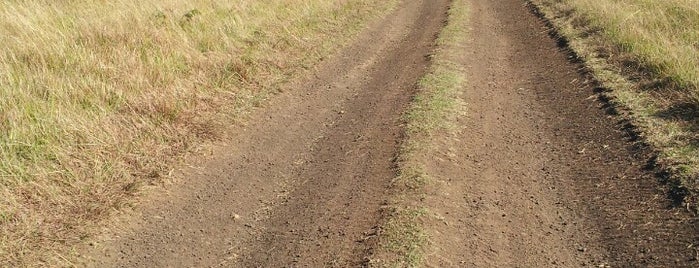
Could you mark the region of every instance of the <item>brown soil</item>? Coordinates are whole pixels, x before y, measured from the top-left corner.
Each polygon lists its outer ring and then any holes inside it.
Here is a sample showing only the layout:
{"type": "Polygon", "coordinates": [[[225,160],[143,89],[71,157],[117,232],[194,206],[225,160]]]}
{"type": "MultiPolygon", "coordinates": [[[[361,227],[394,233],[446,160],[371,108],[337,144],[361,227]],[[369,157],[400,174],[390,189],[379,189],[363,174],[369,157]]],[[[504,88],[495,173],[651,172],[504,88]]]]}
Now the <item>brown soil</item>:
{"type": "MultiPolygon", "coordinates": [[[[694,244],[697,239],[691,216],[681,208],[673,207],[655,176],[644,167],[650,155],[636,144],[597,98],[577,64],[570,63],[568,54],[546,35],[547,29],[519,0],[472,0],[471,9],[470,40],[459,59],[467,72],[468,85],[460,96],[465,100],[466,115],[457,120],[462,128],[456,136],[446,134],[435,141],[433,150],[441,154],[429,162],[428,171],[436,178],[423,201],[436,216],[425,222],[431,237],[431,250],[426,254],[429,267],[569,267],[609,265],[613,267],[666,267],[697,266],[694,244]]],[[[390,181],[395,175],[394,160],[403,134],[401,115],[410,100],[417,81],[426,72],[435,37],[446,19],[447,0],[404,1],[393,13],[372,23],[352,44],[301,78],[250,115],[249,122],[199,165],[185,170],[182,181],[150,195],[136,209],[139,216],[123,217],[86,248],[79,264],[94,267],[197,267],[220,266],[263,267],[344,267],[365,265],[375,245],[382,207],[391,197],[390,181]]]]}
{"type": "Polygon", "coordinates": [[[432,235],[432,250],[427,253],[429,266],[439,267],[697,267],[695,244],[697,240],[694,217],[682,208],[674,207],[657,178],[646,166],[651,155],[624,128],[620,118],[608,113],[606,104],[599,101],[592,84],[579,65],[571,62],[570,54],[547,35],[548,29],[520,0],[501,1],[475,0],[471,2],[471,37],[460,60],[467,71],[468,84],[462,93],[467,115],[457,121],[464,128],[454,137],[435,142],[434,149],[441,157],[431,161],[428,170],[437,180],[428,192],[426,202],[436,216],[427,223],[432,235]]]}
{"type": "Polygon", "coordinates": [[[196,267],[237,265],[242,267],[323,266],[347,267],[361,265],[374,244],[375,231],[380,221],[380,208],[385,202],[390,181],[395,175],[394,160],[402,135],[401,114],[409,102],[416,83],[426,70],[435,39],[446,18],[447,1],[416,0],[403,3],[390,15],[373,23],[354,43],[320,66],[307,77],[295,83],[252,115],[247,126],[231,139],[230,145],[216,150],[212,159],[205,161],[201,167],[190,169],[184,176],[186,181],[137,209],[142,216],[128,221],[127,228],[107,232],[85,255],[83,261],[87,266],[162,267],[196,267]]]}

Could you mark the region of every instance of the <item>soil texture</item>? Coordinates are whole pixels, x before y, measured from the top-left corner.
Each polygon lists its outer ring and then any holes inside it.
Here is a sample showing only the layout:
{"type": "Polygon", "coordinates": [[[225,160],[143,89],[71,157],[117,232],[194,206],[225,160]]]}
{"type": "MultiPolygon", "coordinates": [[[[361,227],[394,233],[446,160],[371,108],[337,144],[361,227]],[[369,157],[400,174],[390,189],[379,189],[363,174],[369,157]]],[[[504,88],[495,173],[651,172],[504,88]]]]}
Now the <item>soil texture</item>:
{"type": "Polygon", "coordinates": [[[428,171],[437,181],[428,191],[425,202],[435,215],[430,222],[432,250],[427,253],[429,266],[438,267],[698,267],[695,245],[697,241],[695,217],[681,207],[674,206],[656,175],[647,166],[651,154],[626,128],[622,119],[612,113],[607,104],[600,100],[593,82],[570,53],[547,34],[550,29],[528,9],[523,0],[472,0],[471,5],[470,39],[459,58],[466,71],[468,82],[462,93],[466,116],[458,118],[459,134],[435,142],[434,149],[440,157],[431,160],[428,171]]]}
{"type": "Polygon", "coordinates": [[[403,2],[389,15],[372,23],[352,44],[291,85],[250,116],[249,124],[232,137],[229,145],[215,150],[212,157],[184,174],[185,181],[138,207],[140,216],[128,221],[122,229],[106,232],[84,256],[85,265],[99,267],[200,267],[223,266],[258,267],[343,267],[364,265],[375,243],[376,231],[380,221],[380,209],[388,197],[389,185],[396,173],[394,162],[403,133],[401,116],[410,101],[420,77],[424,75],[437,35],[445,22],[448,6],[446,0],[418,0],[403,2]]]}

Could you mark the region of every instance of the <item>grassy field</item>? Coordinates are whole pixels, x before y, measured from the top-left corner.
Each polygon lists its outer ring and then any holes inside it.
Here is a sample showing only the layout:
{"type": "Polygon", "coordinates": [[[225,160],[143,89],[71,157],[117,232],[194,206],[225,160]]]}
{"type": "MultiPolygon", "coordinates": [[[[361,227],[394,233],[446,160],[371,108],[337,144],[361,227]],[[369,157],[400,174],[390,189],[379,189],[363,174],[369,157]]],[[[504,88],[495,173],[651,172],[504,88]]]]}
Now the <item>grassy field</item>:
{"type": "Polygon", "coordinates": [[[424,194],[424,187],[432,180],[424,165],[436,155],[431,146],[439,137],[456,129],[454,123],[465,105],[458,96],[465,84],[465,75],[459,63],[454,61],[456,56],[462,53],[468,32],[463,26],[468,22],[468,5],[466,0],[453,0],[448,15],[448,23],[437,38],[437,49],[433,56],[430,70],[420,81],[420,88],[404,118],[406,122],[406,138],[403,142],[399,156],[399,173],[391,185],[399,193],[386,210],[386,221],[383,225],[379,248],[375,254],[372,266],[379,267],[421,267],[424,261],[426,248],[429,243],[429,235],[422,225],[425,217],[432,217],[428,207],[424,207],[418,199],[424,194]]]}
{"type": "Polygon", "coordinates": [[[589,24],[599,28],[601,32],[623,50],[634,54],[638,62],[661,77],[669,79],[683,87],[691,86],[695,88],[699,85],[699,18],[699,0],[673,0],[663,1],[641,0],[605,1],[577,0],[567,3],[580,14],[586,17],[589,24]]]}
{"type": "Polygon", "coordinates": [[[588,67],[607,90],[604,94],[630,119],[644,140],[658,151],[657,163],[659,168],[669,175],[669,182],[680,196],[685,196],[685,204],[696,209],[699,191],[699,0],[673,0],[663,1],[641,0],[598,1],[588,0],[534,0],[532,1],[568,41],[571,47],[585,62],[588,67]]]}
{"type": "Polygon", "coordinates": [[[280,89],[280,85],[297,76],[341,46],[370,18],[390,8],[392,1],[360,0],[325,0],[241,1],[206,0],[140,1],[134,0],[84,1],[5,0],[0,5],[0,160],[0,266],[27,266],[60,258],[60,252],[90,235],[92,226],[108,217],[112,211],[129,203],[142,185],[160,183],[170,175],[174,165],[203,142],[222,138],[233,120],[280,89]]]}

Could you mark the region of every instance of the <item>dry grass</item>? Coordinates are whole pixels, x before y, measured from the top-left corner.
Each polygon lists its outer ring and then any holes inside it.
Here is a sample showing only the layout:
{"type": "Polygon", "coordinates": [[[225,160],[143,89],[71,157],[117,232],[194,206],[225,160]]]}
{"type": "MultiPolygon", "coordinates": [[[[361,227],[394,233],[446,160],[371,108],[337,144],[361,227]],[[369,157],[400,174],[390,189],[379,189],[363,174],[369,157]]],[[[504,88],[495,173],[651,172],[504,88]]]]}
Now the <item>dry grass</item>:
{"type": "Polygon", "coordinates": [[[699,193],[699,21],[699,0],[673,0],[663,1],[641,0],[598,1],[588,0],[532,0],[563,36],[567,38],[571,47],[586,63],[595,76],[609,91],[605,93],[635,125],[645,141],[658,151],[658,162],[660,168],[670,174],[670,182],[676,190],[687,194],[686,204],[696,206],[699,193]]]}
{"type": "Polygon", "coordinates": [[[458,129],[453,123],[463,111],[464,103],[458,96],[465,85],[465,74],[457,58],[461,54],[468,35],[467,30],[462,26],[467,24],[469,12],[466,0],[454,0],[449,11],[448,23],[440,33],[437,42],[437,48],[434,54],[429,72],[420,81],[420,88],[405,116],[407,137],[403,142],[399,158],[399,173],[391,185],[399,193],[391,205],[386,211],[386,221],[382,226],[383,232],[380,238],[380,245],[375,254],[372,266],[383,267],[420,267],[425,259],[425,251],[429,241],[429,231],[424,229],[423,224],[425,217],[430,217],[429,207],[424,207],[419,197],[424,194],[426,184],[430,183],[430,174],[426,172],[425,163],[430,162],[435,154],[433,143],[439,140],[442,135],[449,135],[458,129]]]}
{"type": "Polygon", "coordinates": [[[638,61],[653,71],[658,75],[669,78],[683,86],[692,86],[696,88],[699,84],[699,20],[699,0],[668,0],[664,1],[644,0],[601,1],[589,0],[576,0],[569,3],[580,13],[584,14],[594,26],[599,27],[604,34],[624,50],[636,55],[638,61]]]}
{"type": "Polygon", "coordinates": [[[85,1],[5,0],[0,5],[0,133],[0,266],[25,266],[48,261],[69,245],[77,243],[90,234],[89,228],[129,201],[141,185],[159,182],[170,173],[173,164],[198,144],[221,137],[232,119],[278,90],[279,86],[319,61],[348,40],[368,18],[389,8],[392,1],[358,0],[325,0],[241,1],[206,0],[142,1],[133,0],[85,1]]]}

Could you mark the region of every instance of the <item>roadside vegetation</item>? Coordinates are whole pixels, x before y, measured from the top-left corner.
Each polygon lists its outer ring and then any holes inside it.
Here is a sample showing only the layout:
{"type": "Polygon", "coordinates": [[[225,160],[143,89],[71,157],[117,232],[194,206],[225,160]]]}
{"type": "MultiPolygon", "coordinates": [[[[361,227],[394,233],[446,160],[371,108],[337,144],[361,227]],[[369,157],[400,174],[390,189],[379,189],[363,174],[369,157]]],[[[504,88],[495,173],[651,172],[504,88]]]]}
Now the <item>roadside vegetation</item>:
{"type": "Polygon", "coordinates": [[[130,0],[108,1],[70,1],[8,0],[0,2],[0,161],[0,266],[30,266],[62,258],[61,252],[90,235],[95,225],[109,216],[112,211],[130,203],[143,185],[160,183],[172,174],[173,166],[203,143],[224,137],[229,125],[251,107],[258,105],[271,94],[278,92],[282,84],[298,76],[338,48],[359,31],[365,21],[390,9],[395,1],[357,0],[336,0],[238,1],[206,0],[142,1],[130,0]]]}
{"type": "Polygon", "coordinates": [[[548,19],[602,85],[606,89],[603,93],[631,122],[645,142],[657,151],[656,163],[660,171],[667,174],[668,183],[673,187],[673,195],[682,200],[687,207],[696,210],[699,193],[699,0],[675,0],[661,1],[639,0],[604,1],[582,0],[531,0],[537,10],[548,19]]]}
{"type": "Polygon", "coordinates": [[[375,253],[371,263],[374,267],[419,267],[424,263],[425,251],[429,244],[429,233],[423,227],[426,217],[432,217],[429,207],[425,207],[420,200],[425,193],[425,187],[431,183],[430,174],[425,165],[437,154],[432,144],[444,136],[449,136],[458,128],[453,124],[463,109],[464,102],[458,97],[465,83],[464,71],[457,60],[466,41],[467,33],[466,25],[469,11],[466,0],[453,0],[448,15],[448,23],[439,35],[436,51],[433,55],[430,70],[419,82],[419,88],[408,111],[403,115],[406,122],[406,138],[403,142],[398,160],[399,172],[392,185],[397,194],[391,204],[385,208],[385,220],[379,240],[379,248],[375,253]]]}

